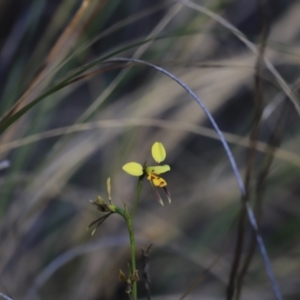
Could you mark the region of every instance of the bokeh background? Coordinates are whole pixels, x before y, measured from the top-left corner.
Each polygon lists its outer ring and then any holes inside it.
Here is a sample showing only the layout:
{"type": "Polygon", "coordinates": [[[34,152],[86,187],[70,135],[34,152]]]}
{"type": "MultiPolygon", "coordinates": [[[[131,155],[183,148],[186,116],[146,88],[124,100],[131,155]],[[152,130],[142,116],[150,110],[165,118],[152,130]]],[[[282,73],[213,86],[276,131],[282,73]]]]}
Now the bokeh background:
{"type": "MultiPolygon", "coordinates": [[[[135,219],[138,262],[141,267],[141,250],[153,244],[149,252],[152,299],[179,299],[193,282],[198,282],[185,299],[230,299],[227,292],[233,262],[240,253],[241,261],[235,279],[242,281],[240,299],[275,299],[259,250],[253,248],[252,232],[247,222],[241,218],[241,194],[221,143],[199,105],[176,83],[162,74],[145,66],[105,68],[99,63],[83,73],[86,64],[105,57],[122,57],[142,59],[165,68],[191,87],[209,109],[226,137],[247,187],[247,200],[253,205],[276,277],[285,299],[300,299],[299,178],[300,157],[299,122],[300,2],[291,0],[197,0],[193,1],[75,0],[1,0],[0,5],[0,108],[2,120],[7,120],[23,107],[48,91],[49,95],[1,133],[0,153],[3,167],[8,160],[11,166],[0,171],[0,243],[0,292],[18,300],[49,299],[96,300],[129,299],[124,292],[125,286],[118,278],[119,268],[126,273],[130,259],[129,242],[124,221],[114,214],[91,236],[86,227],[101,214],[88,202],[100,195],[106,199],[106,179],[111,176],[113,201],[121,207],[123,199],[131,210],[134,203],[137,179],[122,172],[122,166],[129,161],[152,163],[150,148],[155,141],[162,141],[167,151],[166,163],[171,166],[171,171],[165,175],[172,198],[172,204],[159,205],[149,183],[144,181],[140,206],[135,219]],[[79,70],[81,75],[61,89],[52,89],[79,70]],[[245,277],[240,273],[250,250],[254,249],[245,277]],[[236,254],[237,232],[242,232],[243,246],[236,254]]],[[[147,299],[142,281],[139,285],[139,299],[147,299]]]]}

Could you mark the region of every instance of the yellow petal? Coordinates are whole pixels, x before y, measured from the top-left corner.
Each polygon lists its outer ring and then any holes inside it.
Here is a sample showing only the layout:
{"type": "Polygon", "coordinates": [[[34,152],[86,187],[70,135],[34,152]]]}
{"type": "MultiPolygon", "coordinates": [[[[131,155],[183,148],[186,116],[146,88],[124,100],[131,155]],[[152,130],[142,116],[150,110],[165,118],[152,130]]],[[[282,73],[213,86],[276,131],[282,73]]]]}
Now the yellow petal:
{"type": "Polygon", "coordinates": [[[162,178],[152,173],[151,173],[147,176],[148,177],[146,178],[152,182],[154,186],[163,187],[167,186],[167,185],[166,181],[162,178]]]}
{"type": "Polygon", "coordinates": [[[130,163],[125,164],[122,169],[129,174],[133,176],[141,176],[143,173],[143,166],[138,163],[134,162],[130,162],[130,163]]]}
{"type": "Polygon", "coordinates": [[[154,159],[157,163],[159,163],[165,160],[166,156],[166,151],[162,143],[158,142],[155,142],[152,147],[152,155],[154,159]]]}
{"type": "Polygon", "coordinates": [[[170,166],[168,165],[164,165],[162,166],[152,166],[146,167],[146,170],[147,174],[153,173],[158,175],[159,174],[164,173],[168,171],[170,171],[170,166]]]}

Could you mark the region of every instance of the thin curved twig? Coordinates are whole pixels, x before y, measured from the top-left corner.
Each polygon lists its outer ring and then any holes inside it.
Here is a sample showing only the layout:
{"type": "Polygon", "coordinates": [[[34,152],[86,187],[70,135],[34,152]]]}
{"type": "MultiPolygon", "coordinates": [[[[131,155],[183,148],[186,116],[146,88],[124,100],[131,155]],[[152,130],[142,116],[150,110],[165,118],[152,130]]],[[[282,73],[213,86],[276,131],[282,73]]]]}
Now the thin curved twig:
{"type": "MultiPolygon", "coordinates": [[[[178,78],[174,75],[166,70],[158,66],[145,61],[129,58],[113,58],[105,61],[102,63],[116,63],[125,62],[138,64],[145,65],[151,67],[160,72],[164,74],[173,80],[188,92],[192,97],[199,105],[202,109],[211,123],[213,127],[217,133],[227,156],[236,179],[238,186],[243,197],[244,198],[246,194],[245,186],[232,153],[224,136],[213,117],[202,101],[200,99],[193,91],[193,90],[178,78]]],[[[251,206],[249,202],[244,202],[244,203],[251,226],[256,236],[257,243],[261,253],[264,263],[276,297],[278,300],[282,300],[281,293],[277,282],[273,272],[272,268],[264,243],[263,239],[259,232],[258,225],[253,211],[251,206]]]]}
{"type": "MultiPolygon", "coordinates": [[[[192,2],[188,0],[172,0],[182,4],[206,15],[213,19],[220,24],[225,28],[229,30],[242,42],[257,56],[259,56],[259,52],[256,46],[251,42],[247,38],[241,31],[219,15],[201,5],[192,2]]],[[[292,90],[273,65],[264,54],[263,58],[265,65],[272,75],[273,74],[281,88],[282,88],[284,92],[291,101],[295,108],[295,109],[300,117],[300,108],[299,101],[292,90]]]]}
{"type": "MultiPolygon", "coordinates": [[[[259,1],[260,25],[260,38],[261,40],[255,65],[254,84],[254,109],[253,122],[250,137],[250,148],[247,154],[247,164],[245,176],[245,181],[246,195],[243,202],[250,202],[252,190],[251,187],[251,183],[253,179],[255,171],[255,163],[257,151],[257,143],[261,128],[261,118],[263,110],[263,97],[264,87],[262,77],[262,73],[264,66],[264,56],[266,48],[269,31],[269,24],[265,5],[263,1],[259,1]]],[[[247,214],[244,205],[242,205],[240,213],[240,219],[239,223],[234,257],[231,268],[227,290],[227,296],[226,300],[233,300],[231,299],[239,300],[239,291],[241,291],[241,285],[243,276],[241,272],[239,275],[240,266],[242,261],[242,254],[245,243],[245,238],[247,230],[247,214]]],[[[251,261],[252,255],[248,255],[249,259],[245,261],[242,267],[243,273],[246,274],[249,265],[251,261]]],[[[254,244],[249,252],[254,253],[256,243],[255,236],[252,234],[253,239],[252,244],[254,244]]],[[[257,221],[259,227],[261,222],[258,215],[256,214],[257,221]]],[[[253,209],[257,214],[256,204],[253,209]]]]}
{"type": "Polygon", "coordinates": [[[0,297],[6,300],[13,300],[13,299],[0,292],[0,297]]]}

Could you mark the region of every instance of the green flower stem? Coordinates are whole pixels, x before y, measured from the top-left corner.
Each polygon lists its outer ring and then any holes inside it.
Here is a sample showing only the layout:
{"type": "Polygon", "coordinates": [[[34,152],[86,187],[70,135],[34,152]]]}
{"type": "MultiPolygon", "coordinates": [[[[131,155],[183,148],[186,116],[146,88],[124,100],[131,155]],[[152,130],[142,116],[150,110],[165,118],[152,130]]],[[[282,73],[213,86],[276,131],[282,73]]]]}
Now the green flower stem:
{"type": "Polygon", "coordinates": [[[125,215],[125,211],[119,207],[117,206],[115,206],[114,209],[114,211],[120,215],[126,220],[125,215]]]}
{"type": "MultiPolygon", "coordinates": [[[[124,202],[124,209],[120,208],[120,207],[115,205],[114,208],[114,212],[115,212],[123,217],[126,223],[129,235],[130,246],[131,260],[131,265],[130,276],[133,274],[136,269],[136,263],[135,252],[136,254],[135,246],[135,242],[133,226],[132,222],[133,218],[130,215],[127,205],[124,202]]],[[[134,280],[132,283],[132,300],[137,300],[137,282],[134,280]]],[[[142,186],[140,183],[140,187],[138,187],[137,199],[139,199],[140,193],[140,191],[142,186]]]]}
{"type": "Polygon", "coordinates": [[[132,214],[132,219],[134,219],[134,217],[138,208],[140,200],[140,198],[142,187],[142,183],[143,179],[139,178],[137,188],[136,198],[134,208],[132,214]]]}
{"type": "MultiPolygon", "coordinates": [[[[131,256],[131,273],[133,273],[136,269],[136,248],[134,232],[132,221],[132,219],[129,212],[127,207],[124,203],[125,211],[124,217],[126,222],[130,240],[131,256]]],[[[136,300],[137,298],[137,282],[135,281],[133,281],[132,292],[133,299],[136,300]]]]}

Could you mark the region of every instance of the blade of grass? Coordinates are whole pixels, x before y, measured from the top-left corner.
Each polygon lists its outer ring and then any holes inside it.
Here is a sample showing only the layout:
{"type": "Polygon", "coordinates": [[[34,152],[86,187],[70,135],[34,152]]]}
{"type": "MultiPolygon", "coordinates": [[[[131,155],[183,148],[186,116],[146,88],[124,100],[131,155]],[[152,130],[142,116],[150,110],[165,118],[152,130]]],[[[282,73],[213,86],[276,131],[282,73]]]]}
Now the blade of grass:
{"type": "MultiPolygon", "coordinates": [[[[182,9],[182,5],[178,5],[180,6],[175,6],[170,9],[168,13],[164,17],[150,33],[145,40],[146,42],[141,45],[135,52],[132,56],[137,59],[142,56],[154,40],[157,35],[165,28],[174,17],[182,9]]],[[[121,82],[128,73],[128,70],[124,69],[114,80],[102,93],[100,97],[93,102],[88,108],[80,117],[76,122],[81,122],[87,119],[103,102],[115,89],[121,82]]]]}
{"type": "MultiPolygon", "coordinates": [[[[243,199],[246,195],[245,187],[243,181],[236,164],[235,160],[226,140],[223,134],[219,128],[213,117],[202,101],[200,99],[189,87],[173,74],[158,66],[152,64],[145,61],[135,59],[121,58],[107,59],[104,63],[116,63],[123,62],[134,63],[144,65],[151,67],[160,72],[164,74],[173,80],[183,88],[187,93],[191,95],[193,99],[197,102],[204,112],[214,128],[218,135],[229,161],[234,174],[243,199]]],[[[249,202],[244,202],[247,212],[250,223],[252,228],[255,233],[257,241],[265,266],[268,275],[272,285],[273,290],[275,295],[278,300],[282,300],[281,293],[272,269],[271,265],[264,243],[263,239],[260,233],[254,213],[251,206],[249,202]]]]}
{"type": "MultiPolygon", "coordinates": [[[[257,56],[259,56],[259,52],[254,44],[248,40],[246,36],[243,33],[230,23],[219,15],[204,7],[188,0],[173,0],[195,10],[203,13],[210,17],[223,26],[229,30],[239,39],[257,56]]],[[[300,106],[297,98],[286,82],[278,72],[273,65],[266,56],[263,56],[264,62],[267,68],[274,76],[280,86],[287,96],[291,101],[295,108],[295,109],[300,117],[300,106]]]]}
{"type": "MultiPolygon", "coordinates": [[[[213,129],[207,128],[197,125],[182,122],[161,120],[159,119],[144,119],[114,119],[90,122],[86,123],[81,123],[69,126],[54,129],[35,134],[1,145],[0,148],[0,153],[15,149],[29,144],[41,141],[41,140],[54,137],[73,133],[103,128],[132,127],[138,126],[163,128],[171,130],[176,130],[185,131],[214,139],[220,139],[213,129]]],[[[280,148],[276,148],[274,152],[274,157],[290,163],[296,167],[300,167],[300,156],[280,148]]],[[[250,147],[249,138],[240,136],[234,134],[223,132],[227,142],[245,147],[250,147]]],[[[265,153],[267,144],[263,142],[257,141],[257,146],[256,150],[265,153]]]]}
{"type": "Polygon", "coordinates": [[[151,38],[133,43],[109,53],[92,62],[87,64],[78,70],[76,70],[73,74],[68,76],[68,77],[57,84],[41,95],[36,98],[19,110],[13,114],[9,114],[4,116],[0,121],[0,134],[4,132],[8,127],[16,121],[28,111],[41,101],[43,100],[52,94],[67,86],[72,83],[81,78],[76,79],[79,75],[92,68],[107,59],[125,51],[146,43],[150,41],[156,40],[160,38],[165,38],[162,37],[155,38],[151,38]]]}
{"type": "Polygon", "coordinates": [[[75,28],[81,20],[89,6],[92,2],[92,0],[83,0],[81,5],[71,21],[62,34],[50,52],[46,60],[42,69],[37,75],[29,87],[8,113],[8,115],[12,115],[22,107],[23,107],[31,93],[32,93],[44,77],[49,67],[55,59],[58,53],[62,50],[64,46],[67,42],[75,28]]]}
{"type": "MultiPolygon", "coordinates": [[[[276,126],[267,142],[265,152],[265,158],[261,169],[258,175],[256,180],[255,197],[254,207],[257,217],[258,225],[260,225],[262,217],[262,210],[263,198],[265,193],[266,187],[266,183],[270,170],[272,164],[274,159],[274,153],[278,146],[281,134],[287,118],[288,108],[286,104],[282,113],[278,118],[276,126]]],[[[236,290],[236,295],[234,299],[236,300],[240,299],[241,292],[244,278],[245,277],[255,251],[256,243],[255,237],[252,234],[250,244],[248,248],[248,252],[245,258],[239,275],[237,279],[236,290]]]]}
{"type": "MultiPolygon", "coordinates": [[[[256,62],[256,71],[254,75],[254,111],[253,122],[250,137],[250,148],[246,159],[247,163],[245,178],[245,183],[246,193],[243,202],[249,202],[251,195],[251,182],[253,177],[255,162],[257,143],[259,135],[261,119],[263,108],[263,91],[262,72],[264,65],[263,59],[265,51],[269,29],[266,21],[267,17],[266,10],[260,2],[260,7],[261,16],[260,14],[261,30],[261,42],[256,62]]],[[[246,210],[243,204],[240,213],[240,218],[234,258],[231,269],[227,290],[227,300],[232,300],[236,291],[236,279],[238,274],[245,238],[247,227],[247,219],[246,210]]]]}

